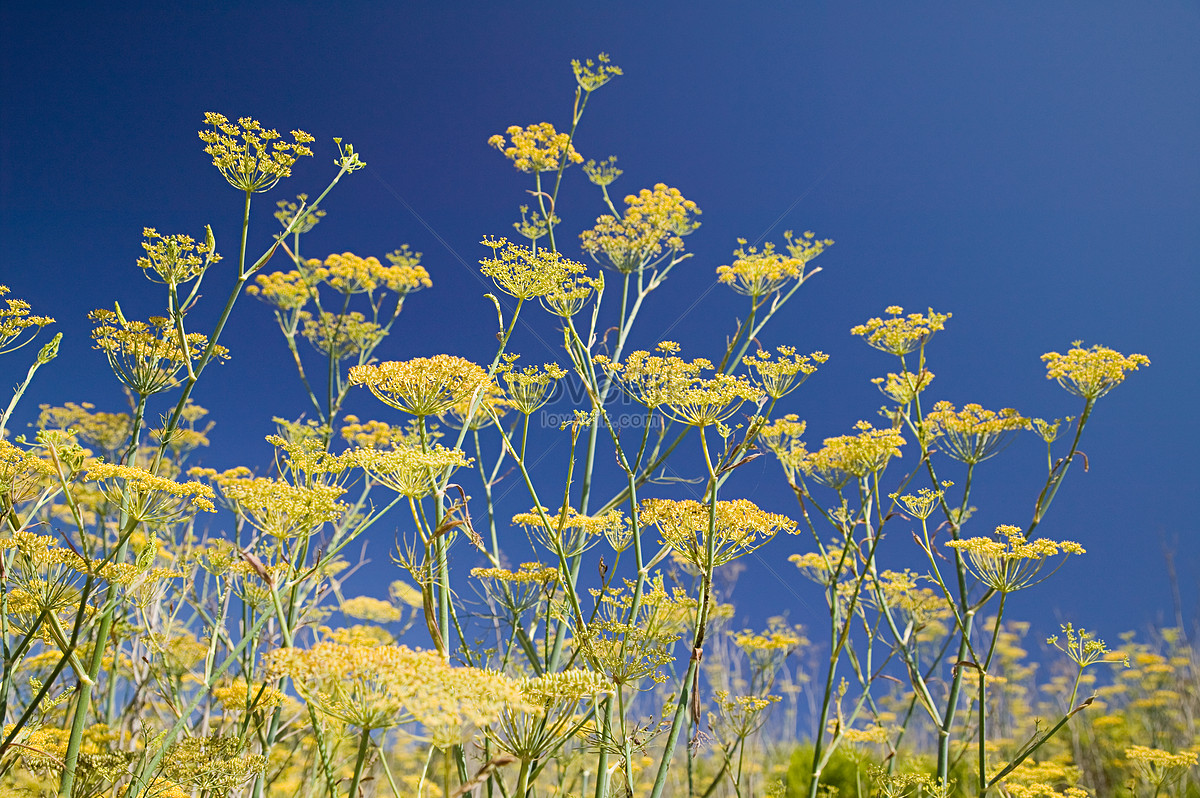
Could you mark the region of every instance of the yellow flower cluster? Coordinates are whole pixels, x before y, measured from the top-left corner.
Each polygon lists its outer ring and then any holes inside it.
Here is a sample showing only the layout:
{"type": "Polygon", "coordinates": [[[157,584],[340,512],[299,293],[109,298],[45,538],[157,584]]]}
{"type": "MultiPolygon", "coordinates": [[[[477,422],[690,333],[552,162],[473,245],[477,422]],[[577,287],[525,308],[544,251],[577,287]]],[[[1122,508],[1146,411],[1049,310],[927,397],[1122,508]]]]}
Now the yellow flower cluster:
{"type": "Polygon", "coordinates": [[[561,548],[570,556],[590,548],[599,536],[604,536],[617,551],[623,550],[632,537],[623,514],[620,510],[613,510],[598,516],[581,515],[568,506],[559,511],[553,511],[543,508],[540,514],[537,509],[513,515],[512,523],[525,527],[544,545],[555,551],[561,548]],[[543,521],[543,516],[550,523],[548,528],[543,521]]]}
{"type": "Polygon", "coordinates": [[[346,491],[338,486],[317,484],[311,487],[304,487],[269,478],[248,476],[243,469],[236,469],[219,474],[211,469],[194,469],[190,474],[207,476],[215,482],[228,502],[254,527],[281,540],[312,535],[323,523],[336,521],[346,509],[346,505],[337,500],[346,491]]]}
{"type": "Polygon", "coordinates": [[[355,415],[349,414],[343,418],[344,424],[340,430],[340,434],[343,439],[359,447],[368,448],[389,448],[395,445],[406,445],[408,437],[403,428],[390,425],[384,422],[374,420],[362,421],[355,415]]]}
{"type": "MultiPolygon", "coordinates": [[[[38,328],[34,332],[56,321],[49,317],[30,315],[30,306],[26,301],[17,299],[5,299],[5,307],[0,307],[0,354],[13,351],[32,339],[27,339],[18,345],[14,343],[21,335],[25,331],[31,328],[38,328]]],[[[10,287],[0,284],[0,297],[10,293],[10,287]]]]}
{"type": "Polygon", "coordinates": [[[355,356],[376,346],[387,333],[379,324],[366,320],[363,314],[357,311],[343,314],[335,314],[328,311],[322,311],[318,318],[313,318],[311,313],[302,310],[298,317],[303,323],[302,334],[317,351],[338,361],[355,356]]]}
{"type": "Polygon", "coordinates": [[[297,310],[305,306],[315,293],[315,287],[320,278],[317,274],[303,274],[299,271],[294,270],[286,272],[275,272],[257,275],[255,279],[256,283],[245,288],[247,295],[255,296],[283,311],[297,310]]]}
{"type": "Polygon", "coordinates": [[[580,274],[562,282],[557,288],[539,298],[544,307],[551,312],[563,318],[571,318],[582,310],[593,295],[602,296],[604,287],[603,273],[594,278],[584,274],[580,274]]]}
{"type": "Polygon", "coordinates": [[[402,610],[390,602],[366,596],[359,596],[344,600],[340,608],[341,612],[348,617],[379,623],[389,623],[401,620],[403,616],[402,610]]]}
{"type": "Polygon", "coordinates": [[[1032,429],[1032,422],[1011,408],[995,411],[987,410],[976,404],[967,404],[958,412],[949,401],[938,401],[925,419],[927,425],[924,431],[928,438],[938,435],[943,436],[943,446],[950,457],[965,463],[974,465],[999,453],[1010,442],[1016,431],[1032,429]]]}
{"type": "Polygon", "coordinates": [[[867,422],[861,421],[856,424],[859,434],[824,439],[822,449],[808,455],[799,465],[807,475],[826,485],[838,489],[845,486],[852,478],[860,479],[869,474],[883,469],[891,458],[901,456],[900,448],[906,441],[896,430],[884,429],[875,429],[867,422]]]}
{"type": "Polygon", "coordinates": [[[178,784],[190,787],[197,791],[224,794],[241,786],[250,779],[263,771],[266,766],[266,759],[261,755],[244,753],[245,743],[238,736],[224,737],[217,734],[203,737],[185,737],[172,745],[164,757],[163,775],[178,784]]]}
{"type": "Polygon", "coordinates": [[[608,214],[598,217],[595,227],[580,234],[582,249],[597,261],[623,274],[639,273],[662,255],[665,246],[672,254],[683,250],[683,237],[695,231],[700,224],[692,218],[701,213],[695,202],[685,199],[679,190],[659,183],[652,189],[642,189],[638,194],[625,197],[626,210],[620,219],[608,214]]]}
{"type": "Polygon", "coordinates": [[[935,375],[927,369],[922,369],[919,374],[907,371],[900,374],[889,373],[886,378],[872,378],[872,383],[876,385],[884,395],[900,405],[908,405],[916,399],[917,395],[929,386],[935,375]]]}
{"type": "Polygon", "coordinates": [[[738,238],[739,247],[732,252],[735,259],[731,265],[723,265],[717,268],[718,281],[731,287],[738,293],[757,299],[776,292],[792,280],[804,280],[806,264],[834,243],[831,239],[817,240],[813,232],[805,232],[801,238],[795,240],[790,230],[784,234],[788,241],[788,256],[776,251],[772,242],[767,242],[761,252],[754,246],[746,247],[746,239],[738,238]]]}
{"type": "Polygon", "coordinates": [[[1027,540],[1019,526],[1001,525],[996,528],[997,538],[980,537],[949,541],[945,545],[958,550],[967,556],[968,567],[979,580],[989,587],[1004,593],[1015,591],[1048,578],[1035,579],[1049,558],[1059,555],[1085,554],[1083,547],[1072,541],[1055,541],[1047,539],[1027,540]]]}
{"type": "Polygon", "coordinates": [[[468,667],[453,667],[433,651],[414,650],[400,645],[370,646],[349,646],[321,642],[309,649],[283,648],[269,653],[264,660],[268,678],[290,676],[298,691],[318,712],[366,730],[384,728],[417,722],[435,745],[446,748],[461,741],[462,733],[470,726],[483,726],[494,720],[506,705],[523,705],[524,699],[519,684],[498,672],[468,667]]]}
{"type": "Polygon", "coordinates": [[[403,247],[385,255],[392,265],[386,267],[375,257],[361,257],[349,252],[329,255],[323,262],[313,259],[307,262],[307,267],[340,294],[372,293],[381,286],[402,295],[433,286],[427,270],[420,264],[421,252],[413,253],[406,244],[403,247]]]}
{"type": "Polygon", "coordinates": [[[244,679],[238,679],[226,685],[214,687],[211,695],[229,712],[266,711],[283,704],[286,696],[283,692],[266,684],[253,685],[244,679]]]}
{"type": "Polygon", "coordinates": [[[419,417],[439,415],[464,400],[468,401],[480,390],[487,378],[486,372],[479,366],[461,357],[441,354],[430,358],[419,357],[406,361],[389,361],[374,365],[361,365],[350,368],[349,377],[351,385],[366,385],[379,400],[392,407],[419,417]]]}
{"type": "Polygon", "coordinates": [[[797,355],[794,346],[777,346],[778,357],[772,360],[769,352],[759,350],[756,357],[747,356],[743,359],[743,363],[754,370],[757,376],[756,382],[766,395],[774,399],[778,399],[796,389],[818,369],[811,361],[823,365],[828,359],[828,355],[820,351],[816,351],[807,356],[797,355]]]}
{"type": "MultiPolygon", "coordinates": [[[[207,337],[199,333],[189,333],[186,337],[186,350],[181,344],[178,333],[172,326],[170,320],[162,317],[150,317],[149,322],[127,321],[121,313],[99,308],[88,315],[97,325],[92,334],[96,348],[105,353],[116,376],[133,391],[143,397],[169,389],[176,384],[175,376],[189,358],[194,361],[201,358],[208,344],[207,337]]],[[[218,345],[213,348],[213,357],[228,358],[228,349],[218,345]]]]}
{"type": "Polygon", "coordinates": [[[595,62],[588,57],[582,64],[576,59],[572,59],[571,64],[575,78],[579,86],[584,92],[589,93],[606,84],[615,76],[623,75],[621,68],[611,64],[609,56],[605,53],[600,52],[595,62]]]}
{"type": "Polygon", "coordinates": [[[758,440],[777,457],[784,469],[790,483],[795,483],[795,474],[809,454],[801,438],[806,429],[806,422],[799,419],[796,414],[788,414],[783,417],[763,426],[759,431],[758,440]]]}
{"type": "Polygon", "coordinates": [[[1151,784],[1159,788],[1166,784],[1179,778],[1189,769],[1198,764],[1198,753],[1196,749],[1180,751],[1176,753],[1140,745],[1134,745],[1127,748],[1124,753],[1128,761],[1134,765],[1142,777],[1151,784]]]}
{"type": "Polygon", "coordinates": [[[469,466],[472,461],[460,450],[434,444],[425,450],[413,445],[401,445],[389,450],[374,448],[355,449],[348,453],[354,463],[365,470],[372,480],[384,485],[401,495],[413,499],[419,499],[434,493],[439,488],[442,475],[453,469],[469,466]]]}
{"type": "Polygon", "coordinates": [[[852,335],[862,336],[870,346],[893,355],[902,356],[926,344],[935,332],[944,329],[944,322],[953,315],[936,313],[930,309],[927,315],[915,312],[902,317],[903,308],[896,306],[890,306],[884,310],[892,317],[886,319],[872,318],[864,324],[855,326],[851,330],[852,335]]]}
{"type": "Polygon", "coordinates": [[[579,633],[579,645],[591,662],[616,686],[626,686],[648,677],[660,684],[666,681],[666,674],[660,669],[674,662],[673,645],[678,639],[683,619],[694,610],[695,601],[677,589],[674,595],[667,594],[660,575],[652,581],[635,618],[628,618],[632,606],[631,583],[626,581],[625,589],[611,587],[602,593],[596,590],[589,591],[599,599],[599,612],[579,633]]]}
{"type": "Polygon", "coordinates": [[[916,495],[907,494],[902,496],[895,494],[889,494],[889,498],[901,501],[907,508],[911,514],[920,519],[927,519],[944,495],[942,491],[935,491],[929,488],[920,488],[916,495]]]}
{"type": "Polygon", "coordinates": [[[473,568],[470,573],[473,577],[481,579],[490,579],[509,584],[522,585],[529,584],[545,586],[558,581],[558,569],[551,566],[545,566],[539,562],[527,562],[520,565],[517,571],[512,571],[501,567],[473,568]]]}
{"type": "Polygon", "coordinates": [[[56,474],[53,466],[39,457],[34,453],[20,448],[0,437],[0,513],[5,511],[37,494],[56,474]]]}
{"type": "Polygon", "coordinates": [[[1071,623],[1060,624],[1065,640],[1061,643],[1058,634],[1047,639],[1047,643],[1063,652],[1082,669],[1098,661],[1122,662],[1128,668],[1129,660],[1127,655],[1109,651],[1105,642],[1083,628],[1075,629],[1071,623]]]}
{"type": "Polygon", "coordinates": [[[290,225],[299,213],[304,212],[306,217],[296,226],[291,231],[296,234],[303,234],[312,230],[326,214],[325,210],[307,206],[308,194],[302,193],[297,195],[298,203],[280,199],[276,204],[278,209],[273,215],[285,229],[290,225]]]}
{"type": "Polygon", "coordinates": [[[669,546],[687,562],[704,572],[756,550],[769,541],[780,531],[795,533],[796,523],[785,516],[764,511],[746,499],[716,502],[714,527],[710,541],[710,507],[694,500],[645,499],[641,505],[641,519],[644,524],[657,527],[662,537],[662,543],[669,546]],[[711,546],[711,561],[708,553],[711,546]]]}
{"type": "Polygon", "coordinates": [[[198,243],[189,236],[182,234],[162,236],[153,228],[144,228],[143,234],[146,239],[142,244],[147,256],[137,259],[137,266],[147,273],[153,270],[165,284],[173,286],[189,281],[200,274],[210,265],[219,261],[222,257],[215,252],[211,228],[207,228],[205,243],[198,243]]]}
{"type": "Polygon", "coordinates": [[[205,116],[205,122],[211,129],[199,131],[199,138],[208,145],[203,150],[213,158],[213,163],[231,185],[248,193],[268,191],[281,179],[290,175],[297,156],[312,156],[312,151],[306,145],[315,139],[301,130],[291,130],[292,142],[284,141],[276,130],[263,128],[259,122],[248,117],[239,118],[236,124],[230,123],[226,117],[209,111],[205,116]]]}
{"type": "Polygon", "coordinates": [[[492,379],[486,383],[478,395],[472,394],[465,395],[458,401],[451,405],[441,418],[460,430],[465,426],[469,429],[482,429],[499,420],[511,407],[503,389],[492,379]],[[470,411],[473,404],[475,409],[469,421],[465,420],[470,411]]]}
{"type": "Polygon", "coordinates": [[[702,377],[702,372],[713,369],[711,361],[701,358],[689,362],[678,357],[679,345],[668,341],[657,345],[658,356],[639,350],[630,354],[623,365],[613,364],[602,356],[596,358],[596,362],[618,376],[625,391],[636,400],[650,409],[659,409],[667,415],[683,423],[695,426],[706,426],[725,421],[746,401],[759,401],[764,394],[744,377],[718,373],[709,378],[702,377]]]}
{"type": "Polygon", "coordinates": [[[214,494],[212,488],[196,481],[181,483],[159,476],[139,467],[102,463],[94,463],[88,467],[87,478],[100,483],[106,496],[115,504],[123,504],[130,516],[145,521],[156,521],[183,517],[201,510],[216,512],[213,502],[214,494]]]}
{"type": "Polygon", "coordinates": [[[541,369],[535,366],[528,366],[518,372],[513,365],[518,356],[507,355],[503,371],[503,378],[508,387],[507,396],[508,403],[517,410],[527,416],[539,409],[549,400],[553,386],[566,375],[565,371],[555,363],[547,364],[541,369]]]}
{"type": "Polygon", "coordinates": [[[544,248],[537,250],[509,242],[504,238],[486,238],[480,243],[492,249],[493,257],[480,260],[481,272],[492,279],[501,290],[521,300],[550,295],[572,287],[576,277],[587,271],[583,265],[565,258],[560,253],[544,248]]]}
{"type": "Polygon", "coordinates": [[[624,171],[616,167],[617,159],[615,155],[610,157],[597,163],[594,159],[588,161],[583,165],[583,170],[591,183],[601,187],[605,187],[612,184],[624,171]]]}
{"type": "Polygon", "coordinates": [[[533,242],[547,235],[553,227],[561,222],[560,218],[553,214],[548,216],[536,210],[530,212],[529,206],[523,204],[519,209],[522,221],[513,223],[513,227],[519,235],[533,242]]]}
{"type": "Polygon", "coordinates": [[[511,126],[505,130],[512,144],[499,133],[488,138],[488,145],[501,151],[519,171],[537,173],[559,170],[560,159],[565,155],[567,163],[583,163],[583,158],[570,143],[570,136],[566,133],[558,133],[551,123],[538,123],[527,127],[511,126]]]}
{"type": "Polygon", "coordinates": [[[1092,402],[1105,394],[1124,381],[1127,371],[1134,371],[1143,366],[1150,366],[1150,361],[1146,356],[1138,354],[1126,356],[1106,347],[1096,345],[1088,349],[1082,348],[1082,342],[1076,340],[1066,355],[1053,352],[1043,354],[1042,359],[1047,365],[1047,379],[1055,379],[1065,389],[1092,402]]]}

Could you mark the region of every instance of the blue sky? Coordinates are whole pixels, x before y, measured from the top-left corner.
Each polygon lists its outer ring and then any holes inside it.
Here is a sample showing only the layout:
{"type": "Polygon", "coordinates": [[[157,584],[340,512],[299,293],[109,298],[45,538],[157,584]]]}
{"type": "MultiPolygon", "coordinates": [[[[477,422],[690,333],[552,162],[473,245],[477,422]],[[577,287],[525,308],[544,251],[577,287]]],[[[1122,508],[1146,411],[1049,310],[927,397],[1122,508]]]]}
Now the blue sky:
{"type": "MultiPolygon", "coordinates": [[[[308,254],[348,251],[377,257],[406,243],[423,252],[436,287],[413,297],[380,354],[389,360],[445,352],[487,361],[493,344],[490,307],[477,271],[481,236],[507,234],[530,185],[485,140],[513,124],[568,123],[574,86],[568,61],[607,51],[626,73],[593,97],[575,143],[585,157],[619,156],[618,196],[664,181],[698,203],[703,225],[687,242],[693,255],[650,300],[636,342],[650,347],[668,332],[693,357],[715,354],[744,305],[727,289],[707,290],[739,237],[781,244],[784,229],[811,230],[838,241],[818,262],[823,268],[765,334],[764,343],[825,350],[832,359],[786,407],[809,421],[809,440],[843,434],[883,403],[869,380],[894,368],[888,357],[866,347],[847,330],[891,304],[955,314],[930,348],[934,398],[1004,407],[1047,418],[1078,414],[1076,400],[1045,379],[1039,355],[1079,339],[1149,356],[1154,363],[1101,401],[1083,444],[1091,469],[1074,469],[1042,530],[1048,537],[1078,539],[1090,552],[1008,606],[1042,633],[1066,618],[1106,636],[1173,617],[1162,541],[1176,544],[1186,614],[1195,618],[1200,545],[1192,501],[1199,478],[1193,417],[1199,369],[1194,333],[1200,224],[1200,11],[1194,3],[605,3],[229,3],[180,5],[12,3],[0,5],[0,281],[59,321],[63,354],[32,388],[17,428],[33,418],[38,402],[92,401],[103,409],[121,410],[122,393],[88,338],[87,311],[117,301],[133,316],[161,312],[163,297],[135,268],[143,227],[195,235],[212,223],[222,252],[235,251],[242,201],[210,164],[196,136],[206,110],[314,134],[316,152],[273,192],[256,197],[250,236],[260,249],[275,229],[274,201],[320,190],[333,172],[333,135],[353,143],[369,166],[344,180],[325,204],[329,217],[305,240],[308,254]]],[[[272,416],[299,417],[306,402],[267,307],[248,299],[239,305],[225,339],[233,359],[205,375],[195,396],[217,422],[208,466],[267,465],[272,416]]],[[[782,559],[805,546],[798,540],[776,541],[748,564],[734,598],[752,623],[787,609],[794,621],[816,626],[822,599],[782,559]]],[[[1029,519],[1043,464],[1040,440],[1028,434],[982,469],[977,532],[1029,519]]],[[[571,168],[560,204],[569,256],[583,259],[573,236],[604,210],[593,187],[571,168]]],[[[794,510],[776,465],[764,458],[744,468],[733,488],[780,513],[794,510]]],[[[391,530],[370,543],[379,594],[390,577],[391,530]]],[[[212,274],[196,320],[215,317],[232,277],[212,274]]],[[[524,332],[514,346],[531,360],[551,357],[524,332]]],[[[387,419],[387,411],[363,393],[350,410],[387,419]]],[[[0,374],[13,384],[26,363],[10,356],[0,374]]]]}

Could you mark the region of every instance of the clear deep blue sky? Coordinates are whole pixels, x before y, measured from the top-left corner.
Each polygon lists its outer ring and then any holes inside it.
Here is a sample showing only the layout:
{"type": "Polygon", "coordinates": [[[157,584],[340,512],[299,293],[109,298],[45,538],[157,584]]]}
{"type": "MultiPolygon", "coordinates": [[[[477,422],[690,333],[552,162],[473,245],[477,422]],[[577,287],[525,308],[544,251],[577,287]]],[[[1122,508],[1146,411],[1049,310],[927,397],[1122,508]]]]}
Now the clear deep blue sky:
{"type": "MultiPolygon", "coordinates": [[[[848,335],[849,328],[893,304],[955,313],[930,348],[934,399],[982,403],[1049,418],[1078,414],[1078,401],[1045,379],[1039,355],[1079,339],[1149,356],[1154,363],[1101,401],[1083,444],[1091,469],[1074,468],[1042,532],[1079,541],[1090,551],[1043,586],[1013,597],[1011,612],[1046,633],[1066,618],[1106,636],[1173,617],[1162,542],[1176,544],[1186,614],[1195,617],[1200,552],[1196,515],[1196,318],[1200,229],[1200,8],[1194,3],[646,3],[378,3],[36,4],[11,1],[0,8],[0,279],[65,332],[61,358],[39,375],[17,427],[32,419],[38,402],[92,401],[104,409],[122,409],[119,387],[89,342],[86,312],[117,300],[133,316],[162,312],[162,294],[135,269],[143,226],[197,235],[211,222],[229,265],[235,253],[242,202],[205,157],[196,135],[206,110],[313,133],[317,154],[272,192],[255,198],[251,248],[269,241],[275,200],[321,189],[333,172],[333,135],[355,144],[369,168],[345,179],[326,203],[329,217],[306,239],[307,255],[346,251],[379,256],[406,242],[423,252],[436,287],[413,297],[381,354],[389,360],[448,351],[486,362],[493,345],[492,312],[475,266],[483,235],[506,235],[530,184],[484,141],[512,124],[569,123],[573,85],[568,61],[607,51],[626,73],[594,96],[575,143],[587,158],[616,154],[626,174],[612,187],[617,197],[664,181],[700,204],[703,226],[686,243],[694,254],[649,302],[637,343],[650,346],[668,331],[690,357],[715,354],[743,304],[724,287],[705,293],[739,237],[781,243],[784,229],[813,230],[838,242],[816,262],[824,267],[762,339],[830,353],[831,360],[786,407],[809,420],[809,440],[846,433],[883,403],[868,379],[894,369],[891,360],[848,335]]],[[[246,298],[226,333],[233,360],[205,375],[196,396],[217,421],[208,466],[268,465],[271,416],[299,417],[307,406],[267,306],[246,298]]],[[[795,621],[818,626],[822,599],[783,559],[804,543],[778,540],[748,563],[734,598],[753,622],[786,609],[795,621]]],[[[976,531],[1027,521],[1044,468],[1039,440],[1030,433],[981,469],[976,531]]],[[[574,238],[603,208],[578,168],[569,170],[561,206],[568,255],[582,258],[574,238]]],[[[775,511],[795,511],[776,465],[764,457],[743,470],[733,488],[775,511]]],[[[376,532],[365,591],[383,595],[393,529],[376,532]]],[[[233,278],[211,274],[197,320],[214,317],[233,278]]],[[[350,407],[360,415],[397,420],[364,393],[350,407]]],[[[550,357],[527,332],[514,346],[531,360],[550,357]]],[[[27,364],[19,355],[0,364],[4,384],[14,383],[27,364]]],[[[551,479],[564,452],[560,441],[542,473],[551,479]]],[[[903,533],[887,544],[903,558],[903,533]]]]}

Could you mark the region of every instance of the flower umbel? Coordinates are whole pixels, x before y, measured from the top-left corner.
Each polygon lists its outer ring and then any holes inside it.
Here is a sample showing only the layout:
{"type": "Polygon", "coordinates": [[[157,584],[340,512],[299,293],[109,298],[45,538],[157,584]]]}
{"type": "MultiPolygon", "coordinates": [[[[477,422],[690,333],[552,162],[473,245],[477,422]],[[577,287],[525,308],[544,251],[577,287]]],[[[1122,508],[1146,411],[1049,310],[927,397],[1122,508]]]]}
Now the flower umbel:
{"type": "Polygon", "coordinates": [[[207,227],[205,241],[201,244],[185,234],[162,236],[153,228],[144,228],[143,234],[146,240],[141,244],[147,255],[137,260],[137,265],[148,275],[152,270],[165,283],[172,286],[187,282],[204,272],[212,264],[218,262],[222,257],[216,253],[211,227],[207,227]]]}
{"type": "MultiPolygon", "coordinates": [[[[4,307],[0,308],[0,355],[16,350],[32,339],[32,336],[19,343],[14,343],[24,331],[35,327],[34,333],[55,321],[52,317],[30,315],[30,305],[23,300],[7,299],[4,307]]],[[[6,286],[0,284],[0,297],[8,294],[11,290],[6,286]]]]}
{"type": "Polygon", "coordinates": [[[291,131],[293,142],[284,141],[276,130],[263,128],[259,122],[247,117],[239,118],[236,125],[220,114],[209,112],[205,114],[205,122],[211,129],[199,131],[199,138],[207,144],[203,150],[213,158],[213,163],[234,187],[249,193],[268,191],[282,178],[290,176],[292,166],[298,156],[312,156],[312,151],[306,145],[315,139],[300,129],[291,131]]]}
{"type": "Polygon", "coordinates": [[[481,367],[461,357],[441,354],[430,358],[417,358],[407,361],[390,361],[375,365],[361,365],[350,368],[349,375],[351,385],[366,385],[377,398],[392,407],[417,416],[439,415],[459,402],[472,396],[484,384],[487,374],[481,367]]]}
{"type": "Polygon", "coordinates": [[[1011,408],[995,411],[987,410],[976,404],[967,404],[958,412],[950,402],[940,400],[926,417],[930,435],[940,434],[943,438],[943,447],[949,456],[962,462],[973,465],[995,456],[1010,442],[1017,431],[1031,429],[1032,422],[1011,408]]]}
{"type": "Polygon", "coordinates": [[[943,329],[945,321],[951,318],[952,314],[934,313],[931,308],[927,314],[912,313],[902,317],[903,308],[896,306],[890,306],[884,310],[892,316],[886,319],[872,318],[864,324],[855,326],[851,330],[852,335],[862,336],[870,346],[893,355],[902,356],[926,344],[933,334],[943,329]]]}
{"type": "Polygon", "coordinates": [[[621,68],[611,64],[609,56],[602,52],[597,57],[596,62],[589,58],[581,64],[579,60],[572,60],[571,64],[577,83],[584,92],[589,93],[606,84],[615,76],[623,75],[621,68]]]}
{"type": "MultiPolygon", "coordinates": [[[[170,320],[162,317],[150,317],[148,322],[126,320],[117,307],[116,312],[104,309],[93,310],[88,316],[98,324],[92,333],[96,348],[105,352],[116,376],[134,392],[146,396],[170,389],[176,384],[175,376],[188,360],[199,361],[208,345],[207,337],[199,333],[187,333],[182,346],[178,332],[172,327],[170,320]]],[[[218,345],[212,348],[214,357],[227,358],[229,350],[218,345]]]]}
{"type": "Polygon", "coordinates": [[[1055,379],[1065,389],[1092,402],[1105,395],[1124,380],[1127,372],[1136,370],[1140,367],[1150,365],[1149,359],[1145,355],[1136,354],[1125,356],[1114,350],[1097,345],[1084,349],[1081,341],[1076,341],[1066,355],[1050,352],[1043,355],[1042,360],[1046,363],[1048,379],[1055,379]]]}
{"type": "Polygon", "coordinates": [[[561,290],[564,285],[587,270],[583,265],[563,257],[560,253],[544,248],[537,250],[509,242],[503,238],[498,239],[486,238],[480,243],[493,249],[493,257],[480,260],[481,270],[484,275],[492,278],[500,289],[520,300],[543,297],[561,290]]]}
{"type": "Polygon", "coordinates": [[[1061,566],[1061,562],[1054,570],[1039,579],[1038,575],[1050,558],[1061,555],[1084,554],[1083,547],[1072,541],[1055,541],[1047,539],[1027,540],[1019,526],[1001,525],[996,528],[996,538],[980,537],[949,541],[944,545],[957,549],[966,555],[968,567],[976,577],[987,586],[1003,593],[1012,592],[1043,581],[1061,566]]]}
{"type": "Polygon", "coordinates": [[[643,524],[657,526],[665,543],[695,567],[705,572],[757,549],[773,538],[779,531],[794,532],[796,525],[794,521],[782,515],[765,512],[748,500],[717,501],[715,512],[715,531],[712,542],[712,560],[708,560],[708,537],[710,533],[710,508],[694,500],[645,499],[640,507],[643,524]]]}
{"type": "Polygon", "coordinates": [[[598,217],[595,227],[580,234],[582,248],[596,261],[623,274],[639,272],[669,256],[677,256],[683,249],[683,237],[695,231],[700,225],[693,217],[701,213],[695,202],[685,199],[679,190],[660,183],[649,189],[643,189],[636,195],[629,195],[624,198],[627,208],[620,219],[608,214],[598,217]]]}
{"type": "Polygon", "coordinates": [[[561,158],[565,155],[568,163],[583,163],[583,157],[569,144],[570,136],[566,133],[558,133],[551,123],[538,123],[526,127],[510,126],[506,131],[509,140],[498,134],[488,138],[488,145],[501,151],[522,172],[545,172],[558,170],[561,158]]]}

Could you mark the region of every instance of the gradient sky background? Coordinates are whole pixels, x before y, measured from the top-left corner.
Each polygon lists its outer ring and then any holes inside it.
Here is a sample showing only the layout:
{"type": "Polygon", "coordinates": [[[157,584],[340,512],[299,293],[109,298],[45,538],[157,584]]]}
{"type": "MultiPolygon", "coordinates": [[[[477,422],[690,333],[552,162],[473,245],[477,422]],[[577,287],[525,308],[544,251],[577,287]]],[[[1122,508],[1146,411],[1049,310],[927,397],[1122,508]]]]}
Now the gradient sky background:
{"type": "MultiPolygon", "coordinates": [[[[1081,402],[1045,379],[1039,355],[1079,339],[1149,356],[1154,363],[1101,401],[1083,443],[1091,471],[1074,467],[1041,533],[1078,540],[1089,550],[1047,583],[1012,597],[1011,617],[1032,621],[1041,638],[1067,618],[1106,637],[1174,618],[1162,547],[1176,546],[1185,615],[1195,618],[1200,547],[1195,511],[1198,479],[1195,407],[1200,369],[1195,332],[1200,216],[1200,9],[1195,3],[622,3],[404,3],[32,4],[0,4],[0,279],[65,332],[60,358],[38,376],[14,428],[20,432],[42,402],[92,401],[102,409],[122,410],[120,387],[90,344],[86,312],[117,300],[131,317],[161,313],[165,299],[136,269],[143,226],[198,236],[210,222],[227,261],[210,275],[192,329],[210,327],[231,283],[242,202],[205,157],[196,135],[207,110],[315,134],[317,155],[253,206],[251,248],[260,252],[275,230],[274,201],[320,190],[334,173],[332,136],[354,143],[369,167],[343,180],[324,205],[330,215],[305,241],[309,256],[345,251],[380,256],[406,242],[423,253],[436,287],[411,298],[381,357],[393,359],[447,352],[486,362],[492,354],[494,316],[476,267],[483,235],[506,235],[531,182],[484,142],[511,124],[568,124],[574,85],[568,61],[607,51],[626,74],[594,95],[575,142],[586,158],[616,154],[625,173],[612,189],[616,197],[665,181],[699,204],[703,226],[686,243],[693,254],[649,301],[634,343],[647,348],[669,333],[691,358],[717,353],[744,300],[723,287],[708,291],[738,237],[782,243],[784,229],[813,230],[838,242],[816,262],[823,268],[767,330],[763,342],[824,350],[832,359],[784,408],[808,419],[811,445],[874,416],[883,400],[868,380],[895,368],[891,359],[848,335],[848,329],[893,304],[955,313],[928,350],[937,379],[927,396],[1052,418],[1077,414],[1081,402]]],[[[205,465],[266,467],[272,416],[299,417],[308,407],[267,306],[244,298],[223,338],[233,360],[206,373],[195,395],[217,422],[205,465]]],[[[787,610],[793,620],[820,629],[823,601],[783,559],[809,543],[778,539],[750,559],[734,596],[747,624],[787,610]]],[[[1028,519],[1045,470],[1041,440],[1028,433],[980,471],[975,534],[1028,519]]],[[[604,210],[597,191],[572,167],[560,203],[566,254],[583,259],[574,236],[604,210]]],[[[795,506],[771,457],[744,467],[729,492],[793,515],[795,506]]],[[[393,528],[375,528],[363,592],[381,595],[397,571],[387,563],[393,528]]],[[[348,408],[362,416],[398,420],[363,391],[348,408]]],[[[0,362],[3,383],[16,383],[34,349],[0,362]]],[[[913,562],[912,544],[899,529],[881,556],[913,562]]],[[[526,329],[513,346],[530,361],[550,358],[526,329]]],[[[559,435],[541,473],[553,480],[566,450],[559,435]]],[[[529,507],[518,490],[511,511],[529,507]]],[[[474,564],[463,548],[455,568],[474,564]]]]}

